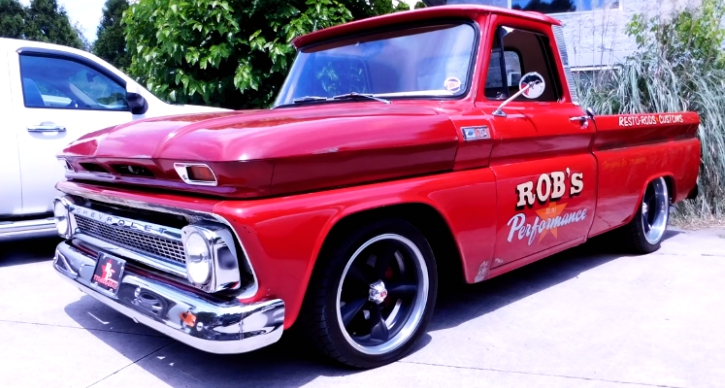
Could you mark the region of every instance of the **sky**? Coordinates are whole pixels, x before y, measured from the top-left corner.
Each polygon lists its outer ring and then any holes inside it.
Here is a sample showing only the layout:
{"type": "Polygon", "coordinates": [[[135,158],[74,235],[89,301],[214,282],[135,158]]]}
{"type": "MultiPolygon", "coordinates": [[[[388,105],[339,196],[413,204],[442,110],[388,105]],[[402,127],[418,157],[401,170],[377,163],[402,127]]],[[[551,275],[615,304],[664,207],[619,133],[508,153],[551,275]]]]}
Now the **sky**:
{"type": "MultiPolygon", "coordinates": [[[[78,23],[83,34],[90,43],[96,41],[96,30],[102,16],[102,10],[106,0],[58,0],[59,5],[64,6],[73,25],[78,23]]],[[[20,0],[20,2],[27,6],[31,0],[20,0]]],[[[413,5],[418,0],[402,0],[413,5]]]]}

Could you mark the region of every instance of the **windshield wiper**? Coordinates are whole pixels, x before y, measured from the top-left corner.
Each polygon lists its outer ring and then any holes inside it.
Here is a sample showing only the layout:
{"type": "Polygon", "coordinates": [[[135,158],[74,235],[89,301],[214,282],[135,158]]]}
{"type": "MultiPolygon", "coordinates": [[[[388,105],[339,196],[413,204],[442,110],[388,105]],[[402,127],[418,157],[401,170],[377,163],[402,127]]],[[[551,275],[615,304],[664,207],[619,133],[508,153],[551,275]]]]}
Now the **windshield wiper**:
{"type": "Polygon", "coordinates": [[[387,104],[388,104],[392,103],[388,100],[382,98],[376,97],[372,94],[360,94],[355,92],[351,92],[353,93],[350,93],[339,95],[332,97],[333,100],[354,99],[361,98],[365,98],[381,102],[387,104]]]}
{"type": "Polygon", "coordinates": [[[298,103],[313,102],[327,101],[330,100],[326,97],[314,96],[306,96],[302,97],[293,99],[293,103],[298,104],[298,103]]]}
{"type": "Polygon", "coordinates": [[[359,98],[375,100],[386,104],[390,104],[390,101],[382,98],[376,97],[372,94],[362,94],[354,92],[344,94],[331,97],[332,98],[317,96],[306,96],[298,98],[293,99],[293,103],[297,104],[311,102],[320,102],[340,100],[353,99],[359,99],[359,98]]]}

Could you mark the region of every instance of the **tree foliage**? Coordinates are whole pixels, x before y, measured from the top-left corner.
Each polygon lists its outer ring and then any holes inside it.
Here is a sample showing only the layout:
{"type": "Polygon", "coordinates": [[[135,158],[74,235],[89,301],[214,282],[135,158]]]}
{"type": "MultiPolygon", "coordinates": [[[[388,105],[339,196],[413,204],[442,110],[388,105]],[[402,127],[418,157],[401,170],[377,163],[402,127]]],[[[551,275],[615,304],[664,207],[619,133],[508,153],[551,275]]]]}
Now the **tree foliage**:
{"type": "Polygon", "coordinates": [[[97,29],[97,39],[93,46],[93,53],[118,68],[124,70],[128,68],[131,62],[131,55],[126,49],[126,43],[122,23],[123,13],[128,9],[129,5],[127,0],[107,0],[103,9],[103,14],[101,22],[97,29]]]}
{"type": "Polygon", "coordinates": [[[699,179],[700,195],[696,201],[679,206],[676,214],[702,217],[725,216],[725,155],[725,54],[722,49],[725,38],[725,3],[720,0],[703,0],[698,8],[686,8],[667,15],[648,17],[637,14],[627,26],[627,33],[635,39],[639,48],[637,52],[616,66],[614,70],[599,74],[592,82],[579,86],[583,104],[602,114],[676,112],[689,110],[698,112],[701,122],[698,134],[702,144],[702,162],[699,179]]]}
{"type": "Polygon", "coordinates": [[[262,107],[270,104],[284,79],[295,54],[295,49],[290,45],[291,39],[309,32],[353,20],[404,9],[399,5],[395,7],[390,0],[196,0],[192,3],[185,0],[141,0],[129,8],[124,17],[127,46],[132,57],[129,71],[157,95],[172,102],[215,105],[233,108],[262,107]]]}
{"type": "Polygon", "coordinates": [[[723,26],[723,18],[725,14],[725,2],[713,0],[704,0],[700,8],[687,8],[672,15],[659,15],[648,18],[644,15],[635,15],[626,28],[627,34],[634,37],[641,52],[646,55],[656,53],[662,56],[665,61],[682,64],[679,60],[685,53],[688,58],[702,65],[725,68],[725,52],[721,46],[725,39],[725,30],[723,26]]]}
{"type": "Polygon", "coordinates": [[[396,12],[402,11],[406,11],[410,9],[408,5],[404,1],[400,1],[394,4],[392,0],[343,0],[341,2],[351,13],[354,20],[364,19],[364,18],[396,12]]]}
{"type": "Polygon", "coordinates": [[[4,37],[22,39],[26,26],[25,27],[26,11],[22,5],[16,0],[0,0],[0,36],[4,37]]]}
{"type": "Polygon", "coordinates": [[[79,37],[78,31],[71,25],[67,13],[63,7],[59,7],[56,0],[32,0],[27,10],[27,14],[25,35],[25,39],[54,43],[79,48],[84,48],[83,42],[79,37]]]}
{"type": "Polygon", "coordinates": [[[24,7],[16,0],[0,0],[0,36],[7,37],[40,41],[59,44],[84,49],[85,45],[79,34],[78,29],[71,25],[67,13],[63,7],[59,7],[56,0],[31,0],[29,7],[24,7]]]}

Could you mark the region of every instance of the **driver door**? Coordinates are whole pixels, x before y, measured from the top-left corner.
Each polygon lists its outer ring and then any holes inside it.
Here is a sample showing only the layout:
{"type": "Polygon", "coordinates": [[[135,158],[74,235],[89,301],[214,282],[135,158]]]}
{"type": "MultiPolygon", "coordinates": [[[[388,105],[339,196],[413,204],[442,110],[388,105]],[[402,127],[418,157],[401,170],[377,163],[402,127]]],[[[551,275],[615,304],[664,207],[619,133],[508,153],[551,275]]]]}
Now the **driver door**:
{"type": "Polygon", "coordinates": [[[490,122],[495,131],[489,166],[496,177],[498,220],[493,267],[503,266],[518,260],[531,261],[584,242],[593,220],[597,183],[596,160],[591,151],[595,128],[586,118],[582,109],[571,100],[559,71],[552,36],[542,31],[532,31],[516,25],[521,22],[514,18],[498,18],[484,92],[485,98],[480,104],[488,112],[497,111],[503,101],[515,97],[497,114],[493,114],[490,122]]]}
{"type": "Polygon", "coordinates": [[[126,99],[125,84],[115,76],[104,71],[102,67],[85,58],[61,52],[36,52],[21,50],[21,53],[11,53],[17,57],[9,61],[13,76],[11,82],[13,114],[19,118],[14,121],[17,143],[22,192],[22,214],[39,214],[51,211],[52,200],[57,194],[54,185],[64,177],[64,171],[55,157],[67,144],[90,132],[133,120],[126,99]]]}

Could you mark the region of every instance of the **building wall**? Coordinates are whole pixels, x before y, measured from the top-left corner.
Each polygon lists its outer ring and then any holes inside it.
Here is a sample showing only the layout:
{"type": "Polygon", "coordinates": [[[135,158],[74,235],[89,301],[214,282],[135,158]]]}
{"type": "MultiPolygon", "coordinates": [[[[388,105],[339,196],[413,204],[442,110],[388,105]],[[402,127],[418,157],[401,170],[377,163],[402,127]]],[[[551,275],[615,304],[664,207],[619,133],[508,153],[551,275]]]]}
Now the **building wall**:
{"type": "MultiPolygon", "coordinates": [[[[623,60],[636,50],[636,41],[625,34],[625,27],[635,14],[644,14],[650,16],[667,15],[675,8],[682,8],[688,5],[699,4],[699,0],[619,0],[619,8],[611,9],[550,14],[554,18],[561,20],[564,26],[565,38],[569,55],[569,61],[572,68],[579,68],[609,66],[623,60]]],[[[480,4],[506,7],[510,7],[510,0],[425,0],[429,5],[458,4],[480,4]]]]}
{"type": "Polygon", "coordinates": [[[636,41],[625,33],[626,26],[635,14],[643,14],[649,16],[668,15],[675,8],[680,8],[695,0],[676,1],[672,0],[620,0],[620,9],[610,9],[568,13],[552,14],[551,16],[562,21],[564,29],[571,67],[608,66],[623,60],[637,50],[636,41]]]}

